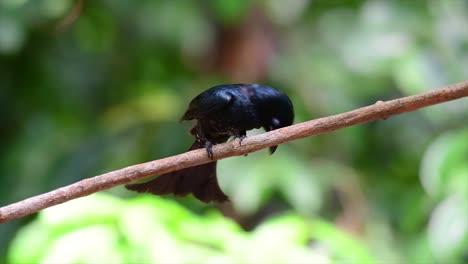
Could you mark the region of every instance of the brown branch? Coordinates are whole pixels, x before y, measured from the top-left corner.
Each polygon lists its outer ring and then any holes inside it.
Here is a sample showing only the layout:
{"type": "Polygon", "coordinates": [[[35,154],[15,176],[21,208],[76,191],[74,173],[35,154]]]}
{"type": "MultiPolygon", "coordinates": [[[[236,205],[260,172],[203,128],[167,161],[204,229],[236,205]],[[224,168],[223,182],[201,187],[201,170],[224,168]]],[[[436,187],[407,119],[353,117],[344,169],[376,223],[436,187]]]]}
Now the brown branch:
{"type": "MultiPolygon", "coordinates": [[[[213,149],[215,160],[247,154],[258,150],[290,141],[333,131],[341,128],[376,120],[385,119],[393,115],[416,110],[425,107],[468,96],[468,80],[460,83],[440,88],[416,95],[384,102],[380,101],[375,104],[344,113],[312,120],[244,139],[241,146],[235,141],[217,145],[213,149]]],[[[136,180],[188,167],[210,162],[204,149],[198,149],[178,155],[131,166],[86,179],[67,186],[14,203],[0,208],[0,223],[11,221],[61,203],[136,180]]]]}

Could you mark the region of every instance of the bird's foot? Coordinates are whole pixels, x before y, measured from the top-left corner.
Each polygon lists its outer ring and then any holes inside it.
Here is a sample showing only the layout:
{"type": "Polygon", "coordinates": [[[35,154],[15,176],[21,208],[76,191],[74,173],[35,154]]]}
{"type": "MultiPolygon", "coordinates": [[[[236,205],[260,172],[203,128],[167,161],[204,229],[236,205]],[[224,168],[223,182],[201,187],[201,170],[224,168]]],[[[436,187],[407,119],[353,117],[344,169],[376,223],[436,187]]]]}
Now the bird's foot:
{"type": "Polygon", "coordinates": [[[205,146],[207,152],[207,156],[211,159],[213,160],[213,153],[212,149],[213,145],[210,141],[206,141],[205,146]]]}
{"type": "MultiPolygon", "coordinates": [[[[239,146],[243,145],[242,144],[242,141],[247,137],[246,135],[246,131],[242,131],[237,135],[234,137],[239,139],[239,146]]],[[[249,155],[247,154],[243,155],[245,156],[249,155]]]]}
{"type": "Polygon", "coordinates": [[[247,137],[246,135],[246,131],[242,131],[237,135],[234,137],[239,139],[239,146],[243,145],[242,144],[242,141],[247,137]]]}

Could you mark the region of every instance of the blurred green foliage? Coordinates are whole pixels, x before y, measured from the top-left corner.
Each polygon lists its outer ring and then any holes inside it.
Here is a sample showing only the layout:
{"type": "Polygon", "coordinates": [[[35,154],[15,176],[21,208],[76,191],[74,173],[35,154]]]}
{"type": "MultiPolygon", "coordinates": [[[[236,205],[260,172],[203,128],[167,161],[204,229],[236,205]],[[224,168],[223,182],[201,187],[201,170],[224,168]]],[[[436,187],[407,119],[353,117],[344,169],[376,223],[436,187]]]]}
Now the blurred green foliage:
{"type": "Polygon", "coordinates": [[[9,263],[170,263],[256,263],[260,260],[266,263],[322,263],[335,259],[341,261],[356,263],[369,263],[373,261],[367,250],[362,244],[323,220],[313,219],[307,220],[297,215],[289,214],[274,217],[258,226],[254,232],[245,232],[235,223],[226,219],[219,212],[211,211],[201,215],[196,215],[174,202],[152,197],[141,197],[124,202],[105,195],[98,194],[90,197],[70,202],[44,211],[37,220],[22,229],[13,242],[10,250],[9,263]],[[320,243],[326,244],[329,248],[321,248],[320,243]]]}
{"type": "MultiPolygon", "coordinates": [[[[307,0],[218,1],[0,0],[0,202],[4,205],[92,176],[126,166],[183,152],[190,144],[189,125],[177,122],[191,98],[205,89],[220,83],[256,82],[269,84],[288,93],[295,105],[296,123],[419,92],[464,80],[468,74],[468,3],[462,0],[444,1],[394,1],[360,0],[345,1],[307,0]]],[[[56,261],[65,263],[190,262],[292,262],[296,260],[343,263],[461,263],[468,260],[468,104],[466,98],[400,116],[282,145],[272,157],[266,151],[220,161],[218,171],[221,185],[233,202],[232,208],[203,205],[191,198],[177,199],[146,196],[131,198],[134,194],[118,188],[48,210],[35,217],[28,217],[0,226],[0,262],[33,263],[56,261]]]]}

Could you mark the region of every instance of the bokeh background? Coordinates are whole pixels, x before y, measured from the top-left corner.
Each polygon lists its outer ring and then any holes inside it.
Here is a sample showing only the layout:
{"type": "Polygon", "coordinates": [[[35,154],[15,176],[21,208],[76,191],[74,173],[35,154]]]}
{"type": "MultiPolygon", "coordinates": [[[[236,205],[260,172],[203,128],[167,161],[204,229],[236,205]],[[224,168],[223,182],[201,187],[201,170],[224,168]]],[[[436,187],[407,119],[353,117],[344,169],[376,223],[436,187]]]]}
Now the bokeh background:
{"type": "MultiPolygon", "coordinates": [[[[296,123],[358,108],[375,102],[414,94],[468,79],[468,1],[351,0],[347,1],[311,0],[136,1],[114,0],[0,0],[0,203],[4,205],[108,171],[184,152],[190,145],[189,124],[178,122],[190,99],[207,88],[222,83],[256,82],[270,85],[287,93],[295,104],[296,123]]],[[[205,205],[190,197],[180,199],[133,194],[119,187],[67,203],[0,226],[0,263],[464,263],[468,262],[468,99],[462,99],[411,113],[281,145],[275,155],[269,156],[267,150],[219,162],[218,173],[222,187],[231,197],[232,205],[205,205]]]]}

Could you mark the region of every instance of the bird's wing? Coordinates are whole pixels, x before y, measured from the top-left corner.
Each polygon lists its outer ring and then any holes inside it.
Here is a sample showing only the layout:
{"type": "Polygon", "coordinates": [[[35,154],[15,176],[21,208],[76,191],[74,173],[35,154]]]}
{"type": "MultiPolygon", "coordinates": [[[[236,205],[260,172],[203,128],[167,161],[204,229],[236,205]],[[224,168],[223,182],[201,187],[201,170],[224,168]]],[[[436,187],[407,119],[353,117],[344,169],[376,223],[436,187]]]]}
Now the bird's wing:
{"type": "Polygon", "coordinates": [[[234,100],[234,95],[227,91],[219,91],[213,94],[201,96],[194,98],[190,104],[188,109],[185,113],[181,120],[187,120],[198,119],[202,118],[211,113],[217,112],[226,107],[234,100]]]}

